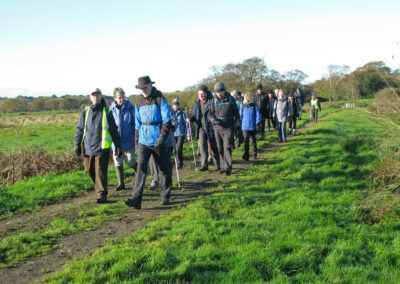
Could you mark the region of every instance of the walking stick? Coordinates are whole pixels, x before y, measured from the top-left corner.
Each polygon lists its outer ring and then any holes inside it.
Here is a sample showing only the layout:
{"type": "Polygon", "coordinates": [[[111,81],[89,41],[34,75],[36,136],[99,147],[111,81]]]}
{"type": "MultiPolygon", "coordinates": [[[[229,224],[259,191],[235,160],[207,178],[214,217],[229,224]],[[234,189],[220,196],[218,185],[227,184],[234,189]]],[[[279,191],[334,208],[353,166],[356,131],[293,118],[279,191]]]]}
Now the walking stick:
{"type": "Polygon", "coordinates": [[[175,163],[177,178],[178,184],[178,188],[181,188],[180,183],[179,171],[178,168],[176,156],[176,150],[175,153],[175,163]]]}
{"type": "Polygon", "coordinates": [[[194,160],[195,170],[197,171],[196,157],[195,155],[194,148],[193,137],[191,131],[191,127],[189,123],[189,133],[192,147],[192,151],[194,160]]]}

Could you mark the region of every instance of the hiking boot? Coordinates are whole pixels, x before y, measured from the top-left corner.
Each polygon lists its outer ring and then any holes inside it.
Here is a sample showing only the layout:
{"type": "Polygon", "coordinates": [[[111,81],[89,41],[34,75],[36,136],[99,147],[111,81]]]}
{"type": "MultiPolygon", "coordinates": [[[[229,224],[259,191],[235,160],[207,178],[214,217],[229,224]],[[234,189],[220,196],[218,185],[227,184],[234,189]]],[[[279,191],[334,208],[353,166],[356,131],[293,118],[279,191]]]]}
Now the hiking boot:
{"type": "Polygon", "coordinates": [[[107,203],[107,197],[105,196],[101,197],[96,199],[96,203],[100,204],[107,203]]]}
{"type": "Polygon", "coordinates": [[[198,170],[200,171],[204,171],[208,170],[208,166],[206,165],[202,167],[198,170]]]}
{"type": "Polygon", "coordinates": [[[230,170],[226,170],[225,173],[228,177],[229,176],[231,175],[231,170],[229,169],[230,170]]]}
{"type": "Polygon", "coordinates": [[[164,205],[169,205],[170,203],[169,198],[167,197],[163,197],[161,201],[161,205],[166,206],[164,205]]]}
{"type": "Polygon", "coordinates": [[[115,192],[116,191],[124,190],[125,188],[124,179],[124,175],[123,166],[117,166],[115,167],[116,175],[118,180],[118,184],[115,188],[115,192]]]}
{"type": "Polygon", "coordinates": [[[245,155],[243,155],[242,158],[243,160],[248,161],[249,161],[249,157],[245,155]]]}
{"type": "Polygon", "coordinates": [[[159,186],[159,182],[157,181],[152,181],[149,187],[149,190],[155,191],[159,186]]]}
{"type": "Polygon", "coordinates": [[[141,203],[135,199],[125,199],[124,201],[127,206],[134,207],[136,209],[141,209],[141,203]]]}

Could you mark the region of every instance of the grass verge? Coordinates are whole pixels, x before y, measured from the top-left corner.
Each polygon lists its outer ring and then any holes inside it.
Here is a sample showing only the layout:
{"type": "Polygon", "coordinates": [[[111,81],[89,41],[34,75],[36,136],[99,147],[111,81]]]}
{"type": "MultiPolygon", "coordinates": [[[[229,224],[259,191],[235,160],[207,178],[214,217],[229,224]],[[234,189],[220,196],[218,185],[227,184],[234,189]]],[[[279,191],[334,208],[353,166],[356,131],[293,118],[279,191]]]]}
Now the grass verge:
{"type": "Polygon", "coordinates": [[[46,278],[44,282],[59,283],[105,283],[182,282],[253,282],[272,281],[277,283],[300,282],[334,282],[338,283],[363,282],[396,283],[400,276],[400,233],[396,224],[365,225],[358,222],[355,217],[355,202],[369,185],[368,176],[373,169],[377,156],[368,145],[368,139],[353,151],[347,151],[341,143],[345,137],[357,133],[363,137],[372,137],[383,132],[380,127],[372,124],[355,110],[346,110],[334,114],[265,158],[259,160],[256,165],[231,178],[230,182],[222,184],[213,189],[214,193],[166,216],[123,240],[114,240],[108,245],[81,260],[76,260],[67,265],[64,270],[46,278]]]}

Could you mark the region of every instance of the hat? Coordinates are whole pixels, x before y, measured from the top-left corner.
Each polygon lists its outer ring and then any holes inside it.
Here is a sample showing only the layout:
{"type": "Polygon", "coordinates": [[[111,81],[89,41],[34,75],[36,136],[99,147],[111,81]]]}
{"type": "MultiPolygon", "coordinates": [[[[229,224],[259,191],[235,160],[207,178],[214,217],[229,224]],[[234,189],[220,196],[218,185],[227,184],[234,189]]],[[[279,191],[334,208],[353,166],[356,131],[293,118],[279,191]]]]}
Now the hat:
{"type": "Polygon", "coordinates": [[[204,85],[200,85],[199,87],[199,91],[203,91],[207,92],[208,91],[208,87],[207,86],[203,84],[204,85]]]}
{"type": "Polygon", "coordinates": [[[175,98],[172,102],[172,105],[176,105],[174,104],[180,105],[180,103],[179,98],[175,98]]]}
{"type": "Polygon", "coordinates": [[[260,89],[262,90],[263,88],[262,84],[258,84],[257,86],[257,90],[260,89]]]}
{"type": "Polygon", "coordinates": [[[237,90],[233,90],[235,91],[232,91],[232,95],[235,97],[239,97],[241,94],[241,92],[237,90]]]}
{"type": "Polygon", "coordinates": [[[138,78],[138,85],[134,86],[138,89],[144,89],[148,84],[152,84],[156,83],[152,81],[151,80],[149,76],[143,76],[138,78]]]}
{"type": "Polygon", "coordinates": [[[98,88],[94,89],[91,93],[90,91],[90,95],[92,95],[96,93],[100,94],[101,96],[102,93],[100,89],[98,88]]]}
{"type": "Polygon", "coordinates": [[[312,97],[316,97],[316,94],[314,93],[313,92],[312,97]]]}
{"type": "Polygon", "coordinates": [[[217,82],[214,86],[214,91],[217,92],[225,91],[226,90],[225,86],[223,82],[217,82]]]}

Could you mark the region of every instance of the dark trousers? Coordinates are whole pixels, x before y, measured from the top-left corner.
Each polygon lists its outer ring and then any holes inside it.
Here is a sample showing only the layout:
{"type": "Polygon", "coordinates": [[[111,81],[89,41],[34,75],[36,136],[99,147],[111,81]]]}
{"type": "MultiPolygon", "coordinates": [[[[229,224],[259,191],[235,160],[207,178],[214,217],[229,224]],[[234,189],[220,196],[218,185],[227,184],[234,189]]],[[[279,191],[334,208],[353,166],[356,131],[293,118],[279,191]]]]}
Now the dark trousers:
{"type": "Polygon", "coordinates": [[[233,126],[231,127],[226,127],[226,128],[215,124],[214,128],[217,145],[219,154],[220,166],[221,170],[224,171],[231,171],[232,167],[232,148],[234,141],[234,130],[233,126]]]}
{"type": "Polygon", "coordinates": [[[312,117],[313,121],[317,122],[318,118],[318,109],[311,109],[312,117]]]}
{"type": "Polygon", "coordinates": [[[175,150],[178,167],[182,167],[183,163],[183,146],[185,138],[185,136],[178,136],[176,137],[175,138],[175,150]]]}
{"type": "Polygon", "coordinates": [[[102,155],[96,156],[84,156],[83,162],[84,170],[92,180],[95,186],[95,190],[99,198],[106,197],[108,193],[107,186],[107,180],[108,166],[110,150],[104,150],[102,155]]]}
{"type": "Polygon", "coordinates": [[[137,153],[138,151],[138,165],[136,175],[136,180],[134,188],[132,194],[132,198],[140,202],[142,201],[143,192],[147,170],[147,166],[151,155],[153,155],[156,163],[159,168],[160,172],[160,179],[161,197],[169,197],[172,184],[172,174],[171,163],[168,157],[165,145],[161,149],[150,146],[146,146],[139,143],[137,153]]]}
{"type": "Polygon", "coordinates": [[[249,157],[249,143],[250,137],[252,140],[253,154],[256,155],[257,153],[256,135],[256,131],[249,131],[243,130],[244,142],[244,153],[243,158],[244,156],[247,160],[249,157]]]}
{"type": "Polygon", "coordinates": [[[239,142],[238,143],[238,147],[242,144],[244,139],[243,134],[241,127],[236,127],[235,130],[235,141],[239,142]]]}
{"type": "Polygon", "coordinates": [[[273,129],[276,129],[276,123],[274,119],[273,118],[269,118],[268,116],[267,120],[267,124],[268,130],[269,132],[271,128],[271,125],[273,129]]]}
{"type": "Polygon", "coordinates": [[[264,139],[265,129],[265,122],[266,118],[265,117],[261,117],[261,120],[259,124],[257,124],[257,131],[260,135],[260,138],[264,139]]]}
{"type": "MultiPolygon", "coordinates": [[[[159,182],[159,176],[160,170],[155,160],[154,155],[151,155],[149,161],[149,165],[151,177],[152,182],[159,182]]],[[[171,162],[171,156],[173,151],[173,147],[167,147],[165,151],[167,156],[168,162],[169,160],[168,166],[169,164],[169,171],[172,179],[172,171],[173,165],[171,162]]]]}
{"type": "Polygon", "coordinates": [[[213,161],[216,166],[219,167],[220,163],[218,147],[217,146],[215,137],[209,137],[209,136],[204,128],[200,128],[199,131],[199,138],[198,143],[200,152],[201,160],[201,166],[204,167],[208,165],[208,154],[209,156],[208,149],[208,142],[210,142],[211,152],[214,157],[213,161]]]}
{"type": "Polygon", "coordinates": [[[289,121],[289,129],[296,129],[296,125],[297,117],[298,116],[292,115],[288,117],[289,121]]]}
{"type": "Polygon", "coordinates": [[[278,130],[279,134],[279,141],[285,141],[287,140],[286,129],[286,121],[282,122],[279,122],[277,121],[278,130]]]}

